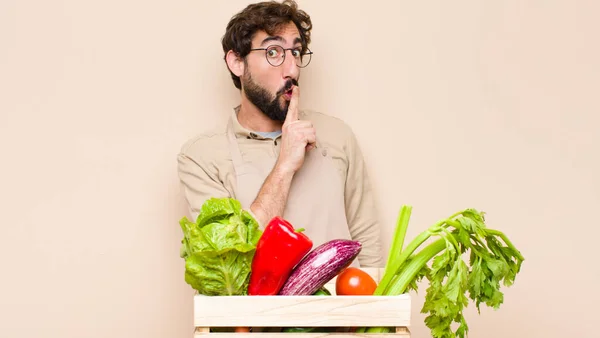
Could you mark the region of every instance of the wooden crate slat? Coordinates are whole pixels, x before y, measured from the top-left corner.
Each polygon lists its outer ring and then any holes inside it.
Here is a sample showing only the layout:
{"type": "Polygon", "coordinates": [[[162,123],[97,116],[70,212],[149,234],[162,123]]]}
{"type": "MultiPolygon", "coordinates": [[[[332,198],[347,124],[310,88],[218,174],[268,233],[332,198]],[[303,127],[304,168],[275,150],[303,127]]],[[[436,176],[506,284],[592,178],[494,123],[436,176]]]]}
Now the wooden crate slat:
{"type": "Polygon", "coordinates": [[[293,327],[298,326],[321,327],[329,326],[342,327],[379,326],[410,326],[411,300],[408,294],[397,296],[234,296],[212,297],[200,295],[195,296],[194,305],[194,326],[199,327],[233,327],[237,326],[272,327],[293,327]]]}
{"type": "Polygon", "coordinates": [[[359,337],[368,338],[383,338],[387,337],[392,338],[411,338],[410,333],[407,329],[405,332],[398,333],[376,334],[345,333],[196,333],[193,338],[201,338],[205,337],[218,338],[223,338],[227,337],[234,338],[291,338],[297,337],[304,338],[319,338],[323,337],[336,338],[355,338],[359,337]]]}

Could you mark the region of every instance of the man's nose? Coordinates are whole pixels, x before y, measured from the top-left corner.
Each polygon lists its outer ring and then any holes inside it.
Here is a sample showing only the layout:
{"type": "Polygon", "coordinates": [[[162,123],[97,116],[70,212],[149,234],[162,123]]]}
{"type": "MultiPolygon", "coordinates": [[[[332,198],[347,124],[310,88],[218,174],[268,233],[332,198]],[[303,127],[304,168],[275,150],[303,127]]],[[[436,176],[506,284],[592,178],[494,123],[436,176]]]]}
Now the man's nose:
{"type": "Polygon", "coordinates": [[[297,78],[300,70],[301,69],[297,66],[295,57],[293,55],[293,51],[289,50],[286,51],[286,56],[282,65],[284,73],[284,77],[286,77],[297,78]]]}

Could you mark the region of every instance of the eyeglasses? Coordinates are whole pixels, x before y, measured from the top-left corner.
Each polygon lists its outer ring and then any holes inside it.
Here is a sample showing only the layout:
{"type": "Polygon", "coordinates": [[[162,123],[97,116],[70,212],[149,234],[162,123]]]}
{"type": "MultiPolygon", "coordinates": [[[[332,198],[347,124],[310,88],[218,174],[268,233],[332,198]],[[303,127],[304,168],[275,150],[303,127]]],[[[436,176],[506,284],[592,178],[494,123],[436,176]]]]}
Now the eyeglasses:
{"type": "Polygon", "coordinates": [[[269,64],[275,67],[280,66],[284,61],[288,50],[292,51],[292,55],[295,59],[297,67],[304,68],[310,63],[313,52],[309,50],[311,49],[301,47],[289,48],[284,48],[278,45],[273,45],[266,48],[257,48],[249,50],[254,51],[265,50],[265,56],[269,64]]]}

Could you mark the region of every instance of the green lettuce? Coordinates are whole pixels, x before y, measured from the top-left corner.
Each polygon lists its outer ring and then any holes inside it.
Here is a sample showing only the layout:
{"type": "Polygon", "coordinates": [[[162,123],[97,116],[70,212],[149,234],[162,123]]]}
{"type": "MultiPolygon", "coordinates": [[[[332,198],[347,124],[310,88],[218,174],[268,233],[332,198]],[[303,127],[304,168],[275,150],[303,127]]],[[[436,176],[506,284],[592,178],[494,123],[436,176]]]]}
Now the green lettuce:
{"type": "Polygon", "coordinates": [[[257,222],[247,211],[242,209],[240,202],[231,198],[211,198],[204,203],[195,223],[184,217],[179,221],[184,234],[180,256],[185,259],[185,281],[201,294],[214,296],[225,295],[246,295],[248,286],[252,260],[254,256],[256,245],[262,233],[257,222]]]}

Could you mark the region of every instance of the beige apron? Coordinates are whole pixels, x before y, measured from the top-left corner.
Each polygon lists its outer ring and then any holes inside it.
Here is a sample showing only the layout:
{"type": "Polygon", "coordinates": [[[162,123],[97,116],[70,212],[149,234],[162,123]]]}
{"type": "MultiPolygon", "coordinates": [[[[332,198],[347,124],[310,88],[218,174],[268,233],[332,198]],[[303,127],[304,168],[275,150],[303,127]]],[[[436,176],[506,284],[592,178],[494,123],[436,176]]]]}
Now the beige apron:
{"type": "MultiPolygon", "coordinates": [[[[341,179],[326,148],[319,145],[307,153],[303,165],[293,177],[287,203],[282,217],[287,220],[296,228],[305,228],[305,233],[313,242],[313,249],[326,242],[333,239],[351,239],[345,212],[344,193],[344,183],[341,179]]],[[[245,209],[249,209],[256,197],[263,183],[275,164],[276,158],[265,157],[260,163],[252,163],[244,162],[234,133],[232,121],[230,119],[227,129],[227,136],[237,182],[237,188],[235,195],[245,209]]],[[[355,259],[351,266],[359,267],[358,259],[355,259]]]]}

